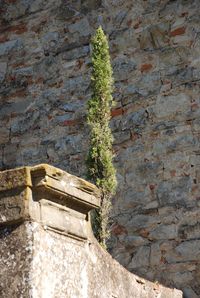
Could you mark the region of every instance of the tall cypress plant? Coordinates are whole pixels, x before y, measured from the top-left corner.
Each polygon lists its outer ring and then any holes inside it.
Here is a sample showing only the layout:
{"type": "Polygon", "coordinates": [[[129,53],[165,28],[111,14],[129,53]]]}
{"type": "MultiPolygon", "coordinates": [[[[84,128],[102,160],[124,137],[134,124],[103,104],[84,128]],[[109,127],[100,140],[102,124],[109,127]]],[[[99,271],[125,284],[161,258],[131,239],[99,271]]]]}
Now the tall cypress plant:
{"type": "Polygon", "coordinates": [[[113,86],[112,69],[110,61],[109,48],[107,38],[100,26],[91,40],[92,58],[92,74],[91,78],[92,94],[91,98],[88,102],[88,106],[87,121],[90,127],[90,146],[87,159],[88,178],[101,189],[102,193],[101,207],[93,216],[93,226],[95,235],[100,243],[104,246],[107,238],[109,237],[108,224],[109,214],[111,207],[111,196],[115,193],[117,184],[116,177],[116,172],[113,163],[113,157],[112,148],[113,138],[109,124],[111,116],[111,108],[113,105],[113,101],[112,94],[113,86]]]}

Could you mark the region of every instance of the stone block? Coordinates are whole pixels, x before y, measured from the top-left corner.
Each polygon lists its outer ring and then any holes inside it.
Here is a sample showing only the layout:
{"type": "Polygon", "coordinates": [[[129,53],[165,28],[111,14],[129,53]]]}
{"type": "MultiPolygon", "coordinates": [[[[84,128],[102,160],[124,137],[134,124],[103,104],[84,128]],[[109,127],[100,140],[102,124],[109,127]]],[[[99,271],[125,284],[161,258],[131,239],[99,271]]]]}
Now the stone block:
{"type": "Polygon", "coordinates": [[[172,282],[173,284],[177,284],[177,286],[179,286],[184,282],[185,285],[190,284],[193,280],[193,276],[191,272],[178,272],[174,273],[169,273],[169,278],[172,282]]]}
{"type": "Polygon", "coordinates": [[[150,265],[149,261],[150,251],[150,247],[148,246],[141,246],[143,247],[139,247],[139,248],[133,257],[131,261],[128,266],[128,269],[131,270],[136,268],[147,267],[150,265]]]}
{"type": "Polygon", "coordinates": [[[184,297],[187,298],[198,298],[198,296],[191,288],[187,287],[186,286],[183,290],[184,297]]]}
{"type": "Polygon", "coordinates": [[[127,248],[136,247],[144,245],[148,243],[148,240],[140,236],[130,235],[125,235],[127,236],[123,237],[123,242],[127,248]]]}
{"type": "Polygon", "coordinates": [[[31,66],[27,66],[29,67],[25,67],[15,68],[17,69],[13,70],[12,75],[16,77],[19,76],[19,77],[22,76],[29,76],[33,75],[33,67],[31,66]]]}
{"type": "Polygon", "coordinates": [[[190,177],[185,176],[180,178],[176,181],[175,182],[165,181],[160,184],[159,185],[157,189],[157,193],[160,204],[160,206],[164,206],[178,204],[183,207],[187,202],[188,198],[188,194],[190,193],[191,185],[191,181],[190,177]]]}
{"type": "Polygon", "coordinates": [[[9,129],[5,127],[1,127],[0,130],[0,144],[4,144],[8,142],[9,140],[10,133],[9,129]]]}
{"type": "MultiPolygon", "coordinates": [[[[0,117],[5,117],[3,116],[13,114],[15,113],[16,115],[20,115],[28,109],[32,102],[32,100],[27,98],[28,99],[23,99],[16,102],[9,102],[8,104],[4,104],[0,112],[0,117]]],[[[14,117],[14,120],[11,120],[11,123],[17,123],[21,122],[19,120],[20,118],[15,119],[14,117]]],[[[28,116],[30,115],[22,115],[23,119],[27,119],[29,118],[28,116]]],[[[37,113],[34,114],[33,118],[36,117],[37,113]]],[[[25,128],[21,129],[24,130],[24,129],[25,128]]]]}
{"type": "Polygon", "coordinates": [[[188,221],[187,218],[187,214],[185,214],[186,220],[181,220],[181,223],[180,221],[178,231],[180,239],[198,239],[200,231],[200,220],[199,218],[195,216],[195,212],[193,215],[193,219],[188,218],[188,221]]]}
{"type": "Polygon", "coordinates": [[[84,57],[88,55],[90,50],[89,47],[90,46],[81,46],[83,47],[79,47],[74,49],[69,50],[66,52],[64,52],[62,56],[63,60],[68,60],[66,61],[73,60],[84,57]]]}
{"type": "Polygon", "coordinates": [[[155,229],[151,231],[149,235],[149,239],[154,240],[165,240],[170,239],[168,240],[175,239],[176,239],[178,235],[178,229],[176,225],[170,224],[172,225],[160,225],[155,229]]]}
{"type": "Polygon", "coordinates": [[[81,76],[77,77],[72,78],[74,79],[71,78],[65,81],[64,83],[64,87],[68,92],[73,93],[76,91],[80,94],[79,95],[83,94],[88,87],[90,83],[89,78],[90,77],[85,76],[84,78],[81,76]]]}
{"type": "Polygon", "coordinates": [[[142,179],[146,179],[146,181],[148,181],[152,182],[153,178],[154,177],[158,175],[162,170],[162,166],[163,167],[161,162],[152,162],[148,161],[150,162],[141,163],[141,164],[137,166],[136,171],[137,175],[139,175],[142,179]]]}
{"type": "Polygon", "coordinates": [[[87,18],[82,18],[84,19],[81,19],[73,24],[69,25],[68,28],[68,29],[70,33],[74,33],[78,32],[82,36],[86,36],[91,34],[91,29],[88,21],[87,18]]]}
{"type": "Polygon", "coordinates": [[[110,42],[110,51],[118,54],[123,53],[123,54],[130,51],[130,50],[137,49],[139,46],[139,42],[136,35],[135,36],[134,31],[128,28],[124,29],[119,29],[113,32],[111,41],[110,42]]]}
{"type": "Polygon", "coordinates": [[[194,261],[199,259],[200,255],[200,240],[191,240],[189,241],[184,241],[176,247],[175,251],[179,254],[182,260],[187,261],[194,261]]]}
{"type": "Polygon", "coordinates": [[[93,10],[95,10],[101,7],[102,3],[102,1],[100,0],[81,0],[81,12],[85,14],[91,12],[93,10]]]}
{"type": "Polygon", "coordinates": [[[1,192],[4,191],[21,188],[25,186],[32,186],[32,184],[30,174],[28,170],[28,168],[20,168],[13,171],[12,170],[4,171],[0,172],[0,190],[1,192]]]}
{"type": "Polygon", "coordinates": [[[4,80],[6,75],[7,69],[7,63],[5,62],[0,62],[0,82],[1,84],[4,80]]]}
{"type": "Polygon", "coordinates": [[[169,38],[167,35],[167,33],[169,29],[169,23],[165,22],[167,23],[162,23],[155,25],[149,26],[144,30],[141,32],[140,41],[140,48],[145,50],[148,49],[153,50],[151,49],[156,49],[164,47],[168,44],[169,38]]]}
{"type": "Polygon", "coordinates": [[[148,228],[148,230],[152,230],[160,221],[159,217],[154,215],[138,214],[134,215],[133,215],[131,219],[127,222],[127,230],[130,231],[132,230],[133,231],[135,230],[148,228]]]}
{"type": "Polygon", "coordinates": [[[189,97],[185,94],[182,94],[184,93],[173,96],[160,96],[160,94],[157,98],[156,104],[154,108],[154,112],[157,118],[168,117],[179,112],[179,113],[188,110],[190,106],[190,102],[189,97]]]}
{"type": "Polygon", "coordinates": [[[148,202],[150,203],[145,204],[144,208],[145,210],[152,209],[157,209],[159,204],[158,203],[157,199],[156,201],[148,202]]]}
{"type": "Polygon", "coordinates": [[[123,80],[128,79],[131,74],[132,73],[133,73],[136,68],[136,62],[133,60],[127,59],[126,55],[125,57],[122,57],[114,59],[113,63],[113,67],[114,75],[116,81],[121,80],[123,80]]]}
{"type": "Polygon", "coordinates": [[[88,233],[88,220],[87,215],[90,209],[98,205],[100,192],[96,187],[82,179],[75,177],[56,168],[45,165],[41,165],[33,167],[26,167],[13,170],[4,171],[0,173],[0,206],[1,212],[0,221],[0,225],[9,225],[24,221],[25,220],[33,220],[38,221],[51,229],[59,230],[61,232],[76,238],[87,239],[88,233]]]}
{"type": "Polygon", "coordinates": [[[56,53],[59,42],[59,33],[57,32],[49,32],[45,34],[42,37],[42,42],[43,48],[46,54],[52,52],[52,53],[56,53]]]}
{"type": "Polygon", "coordinates": [[[146,113],[144,109],[140,109],[140,110],[134,112],[128,115],[122,125],[123,125],[122,127],[123,131],[125,129],[131,128],[140,127],[140,128],[144,126],[146,122],[146,113]]]}
{"type": "Polygon", "coordinates": [[[68,20],[73,17],[79,15],[79,7],[77,7],[74,5],[66,5],[68,4],[64,1],[66,0],[62,0],[59,6],[56,11],[57,13],[56,15],[57,19],[62,20],[68,20]]]}
{"type": "Polygon", "coordinates": [[[136,83],[137,88],[137,92],[138,92],[141,98],[146,97],[146,98],[150,96],[157,95],[159,94],[161,86],[161,80],[160,73],[157,71],[153,71],[155,72],[151,72],[151,76],[145,73],[140,78],[136,83]]]}
{"type": "Polygon", "coordinates": [[[162,256],[160,246],[158,241],[157,243],[153,243],[150,247],[150,265],[151,267],[156,266],[157,266],[161,265],[161,258],[162,256]]]}
{"type": "Polygon", "coordinates": [[[71,211],[71,210],[60,205],[49,201],[45,199],[41,199],[40,202],[41,206],[40,210],[40,214],[43,225],[45,225],[52,229],[57,230],[72,237],[76,237],[80,239],[87,239],[87,234],[88,230],[87,227],[87,223],[85,220],[85,215],[75,211],[71,211]]]}
{"type": "MultiPolygon", "coordinates": [[[[130,187],[122,194],[123,198],[123,204],[124,208],[132,208],[137,206],[146,205],[149,201],[148,195],[144,192],[146,191],[137,191],[130,187]]],[[[129,180],[131,176],[128,175],[127,177],[128,182],[129,181],[129,180]]],[[[129,182],[127,183],[131,185],[131,184],[133,180],[132,179],[130,183],[129,182]]]]}
{"type": "MultiPolygon", "coordinates": [[[[83,141],[82,136],[78,135],[77,136],[71,135],[69,135],[63,138],[57,139],[56,143],[55,144],[55,150],[56,150],[58,155],[66,156],[67,155],[78,153],[80,152],[80,146],[79,148],[80,142],[82,139],[83,141]]],[[[66,120],[63,122],[62,123],[67,126],[68,123],[68,125],[71,123],[65,121],[67,121],[74,120],[72,119],[68,119],[70,120],[66,120]]],[[[83,146],[84,142],[84,140],[82,143],[83,146]]]]}
{"type": "Polygon", "coordinates": [[[15,224],[22,221],[23,219],[28,217],[27,211],[26,208],[26,202],[28,194],[27,195],[27,190],[22,190],[24,191],[19,191],[14,194],[10,193],[11,194],[8,193],[4,198],[4,194],[0,193],[0,213],[1,211],[0,220],[0,226],[5,225],[15,224]]]}
{"type": "Polygon", "coordinates": [[[10,51],[18,49],[20,46],[21,48],[22,43],[20,39],[16,39],[14,40],[7,41],[5,42],[0,44],[0,56],[7,55],[11,52],[10,51]]]}

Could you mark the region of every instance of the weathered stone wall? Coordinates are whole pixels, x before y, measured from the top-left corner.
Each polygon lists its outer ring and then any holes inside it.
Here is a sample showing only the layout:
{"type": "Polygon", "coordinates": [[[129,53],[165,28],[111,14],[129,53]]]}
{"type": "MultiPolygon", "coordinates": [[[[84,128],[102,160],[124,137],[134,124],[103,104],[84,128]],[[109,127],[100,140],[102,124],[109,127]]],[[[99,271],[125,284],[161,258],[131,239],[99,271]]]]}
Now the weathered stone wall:
{"type": "MultiPolygon", "coordinates": [[[[28,230],[25,225],[14,224],[15,225],[0,227],[0,267],[1,271],[0,278],[0,297],[4,298],[9,297],[17,298],[18,297],[29,297],[29,287],[28,283],[29,277],[31,258],[32,236],[30,233],[27,233],[28,230]]],[[[2,203],[1,208],[2,210],[2,203]]]]}
{"type": "Polygon", "coordinates": [[[186,297],[200,296],[199,276],[200,248],[199,175],[200,154],[199,145],[199,124],[200,36],[200,4],[199,0],[187,1],[181,0],[115,1],[97,0],[75,1],[14,0],[1,2],[0,13],[0,78],[1,82],[0,139],[0,159],[1,169],[24,164],[35,164],[39,162],[47,162],[67,170],[77,175],[85,176],[84,160],[87,144],[88,130],[85,124],[85,104],[90,95],[90,73],[89,40],[97,25],[101,24],[109,36],[115,81],[115,97],[117,104],[112,113],[113,118],[111,124],[115,139],[115,163],[118,173],[119,189],[114,201],[112,236],[109,246],[112,255],[131,271],[153,280],[158,280],[168,285],[183,288],[186,297]]]}
{"type": "Polygon", "coordinates": [[[99,205],[99,191],[95,186],[83,180],[58,169],[44,164],[36,167],[28,167],[0,172],[0,205],[1,209],[0,220],[0,298],[115,298],[131,298],[157,298],[183,298],[180,290],[166,288],[156,283],[150,282],[130,273],[111,257],[105,250],[101,248],[92,234],[89,219],[88,212],[99,205]]]}

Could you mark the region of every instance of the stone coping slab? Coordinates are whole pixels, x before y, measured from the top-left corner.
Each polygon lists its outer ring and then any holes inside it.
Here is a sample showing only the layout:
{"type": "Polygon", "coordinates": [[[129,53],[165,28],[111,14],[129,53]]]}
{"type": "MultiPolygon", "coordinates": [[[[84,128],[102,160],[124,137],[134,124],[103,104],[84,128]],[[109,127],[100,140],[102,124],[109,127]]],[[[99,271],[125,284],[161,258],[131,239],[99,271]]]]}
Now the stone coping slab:
{"type": "Polygon", "coordinates": [[[90,226],[88,214],[90,210],[100,207],[100,192],[96,186],[80,178],[69,174],[62,170],[46,164],[41,164],[33,167],[24,167],[0,172],[0,226],[14,224],[27,220],[32,220],[41,223],[50,229],[55,229],[59,232],[83,239],[87,239],[89,234],[90,226]]]}

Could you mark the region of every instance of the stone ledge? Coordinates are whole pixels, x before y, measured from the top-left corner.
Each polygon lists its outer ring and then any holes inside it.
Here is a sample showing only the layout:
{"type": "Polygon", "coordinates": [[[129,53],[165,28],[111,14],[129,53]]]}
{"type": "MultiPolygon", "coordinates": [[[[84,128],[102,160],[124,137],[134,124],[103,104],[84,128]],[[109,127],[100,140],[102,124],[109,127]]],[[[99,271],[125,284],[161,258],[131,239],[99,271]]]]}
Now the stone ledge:
{"type": "Polygon", "coordinates": [[[40,223],[45,226],[67,235],[77,238],[84,239],[88,238],[90,225],[88,217],[88,212],[93,209],[98,208],[100,203],[100,192],[96,186],[82,179],[67,173],[57,168],[44,164],[32,167],[26,167],[0,172],[0,226],[14,224],[27,220],[32,220],[40,223]]]}
{"type": "Polygon", "coordinates": [[[46,164],[42,164],[37,166],[29,168],[30,170],[32,181],[32,185],[33,189],[41,190],[47,192],[53,193],[61,199],[59,200],[65,200],[66,204],[75,205],[81,205],[88,213],[91,209],[99,207],[100,201],[100,192],[98,188],[92,184],[84,180],[52,166],[46,164]],[[74,204],[71,204],[73,200],[74,204]]]}

